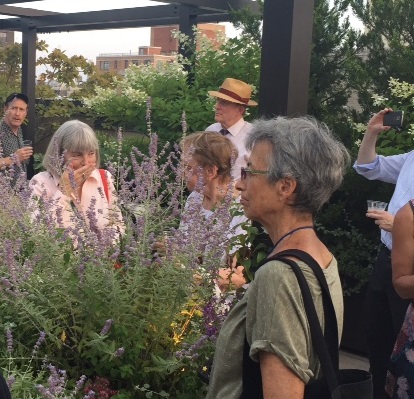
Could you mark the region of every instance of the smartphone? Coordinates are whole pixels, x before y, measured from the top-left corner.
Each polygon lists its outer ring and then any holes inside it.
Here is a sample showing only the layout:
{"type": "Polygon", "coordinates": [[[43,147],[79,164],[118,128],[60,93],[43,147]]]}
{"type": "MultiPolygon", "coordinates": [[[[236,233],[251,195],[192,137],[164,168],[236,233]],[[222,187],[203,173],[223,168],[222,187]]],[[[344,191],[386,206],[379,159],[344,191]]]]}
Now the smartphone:
{"type": "Polygon", "coordinates": [[[386,126],[397,127],[401,127],[403,123],[404,111],[393,111],[391,112],[387,112],[383,117],[383,125],[386,126]]]}

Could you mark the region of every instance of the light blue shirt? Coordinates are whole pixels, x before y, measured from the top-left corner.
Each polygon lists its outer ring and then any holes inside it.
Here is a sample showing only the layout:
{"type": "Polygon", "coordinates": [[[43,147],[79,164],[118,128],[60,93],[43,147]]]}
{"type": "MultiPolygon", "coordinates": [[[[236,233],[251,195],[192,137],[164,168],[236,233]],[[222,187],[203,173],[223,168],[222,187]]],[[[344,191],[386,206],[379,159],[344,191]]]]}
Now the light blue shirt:
{"type": "MultiPolygon", "coordinates": [[[[388,206],[388,212],[393,215],[411,199],[414,198],[414,151],[403,154],[385,157],[380,155],[371,163],[358,165],[355,161],[354,168],[358,173],[370,180],[380,180],[388,183],[392,183],[396,185],[393,195],[388,206]]],[[[381,241],[391,250],[392,248],[392,234],[381,229],[381,241]]]]}

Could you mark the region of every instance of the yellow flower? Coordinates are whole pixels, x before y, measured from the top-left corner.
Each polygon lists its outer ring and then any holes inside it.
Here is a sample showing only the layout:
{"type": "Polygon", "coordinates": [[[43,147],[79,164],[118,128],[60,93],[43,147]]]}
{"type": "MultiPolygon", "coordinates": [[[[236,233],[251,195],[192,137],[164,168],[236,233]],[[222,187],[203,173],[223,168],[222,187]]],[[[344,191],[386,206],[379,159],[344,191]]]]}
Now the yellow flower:
{"type": "Polygon", "coordinates": [[[61,336],[61,338],[60,338],[63,343],[66,341],[66,334],[64,330],[63,329],[61,336]]]}

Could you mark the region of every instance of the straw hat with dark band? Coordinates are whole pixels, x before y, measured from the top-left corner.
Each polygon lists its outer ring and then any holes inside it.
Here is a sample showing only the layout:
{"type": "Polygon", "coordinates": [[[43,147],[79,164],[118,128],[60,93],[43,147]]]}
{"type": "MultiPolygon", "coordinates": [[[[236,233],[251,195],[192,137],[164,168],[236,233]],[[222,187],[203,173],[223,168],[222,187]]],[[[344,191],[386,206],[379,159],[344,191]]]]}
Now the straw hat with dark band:
{"type": "Polygon", "coordinates": [[[256,101],[250,99],[252,91],[252,87],[248,84],[242,81],[235,79],[231,78],[227,78],[223,83],[219,89],[219,91],[210,91],[207,93],[211,96],[226,100],[231,102],[248,106],[256,106],[258,105],[256,101]]]}

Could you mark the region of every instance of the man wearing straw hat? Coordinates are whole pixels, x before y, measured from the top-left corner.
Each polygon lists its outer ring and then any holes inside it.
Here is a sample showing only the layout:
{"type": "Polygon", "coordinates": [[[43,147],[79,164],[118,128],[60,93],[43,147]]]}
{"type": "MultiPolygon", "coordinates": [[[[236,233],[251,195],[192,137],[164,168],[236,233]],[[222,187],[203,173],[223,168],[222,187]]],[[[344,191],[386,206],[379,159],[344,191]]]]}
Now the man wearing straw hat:
{"type": "Polygon", "coordinates": [[[209,95],[216,98],[215,113],[215,123],[207,127],[206,130],[218,132],[225,136],[232,141],[238,150],[238,157],[235,162],[233,169],[233,175],[235,179],[240,178],[240,173],[241,167],[246,167],[246,159],[248,152],[245,147],[244,143],[246,136],[251,128],[251,124],[243,119],[247,106],[257,106],[257,102],[250,99],[252,92],[252,87],[248,84],[239,80],[231,78],[226,78],[218,91],[208,91],[209,95]]]}

